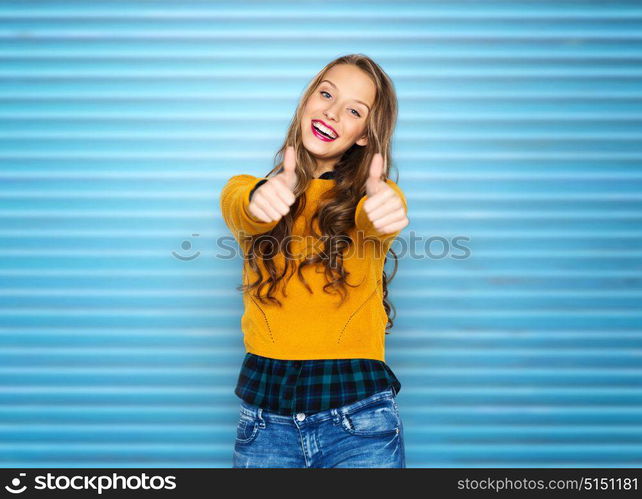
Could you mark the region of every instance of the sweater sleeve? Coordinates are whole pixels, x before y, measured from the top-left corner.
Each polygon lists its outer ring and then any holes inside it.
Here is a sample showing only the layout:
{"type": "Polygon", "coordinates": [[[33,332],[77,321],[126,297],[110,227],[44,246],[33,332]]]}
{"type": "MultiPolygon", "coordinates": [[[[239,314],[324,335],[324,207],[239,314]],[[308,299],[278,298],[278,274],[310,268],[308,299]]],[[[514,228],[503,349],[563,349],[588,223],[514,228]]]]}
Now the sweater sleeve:
{"type": "MultiPolygon", "coordinates": [[[[367,199],[367,195],[364,195],[358,203],[355,212],[355,227],[357,231],[363,231],[365,237],[373,237],[383,242],[387,242],[391,243],[401,232],[403,229],[392,233],[384,234],[379,233],[370,220],[367,213],[364,208],[364,204],[367,199]]],[[[401,199],[407,215],[408,208],[407,201],[403,191],[399,188],[395,182],[390,179],[386,179],[386,183],[394,190],[401,199]]]]}
{"type": "Polygon", "coordinates": [[[278,224],[278,221],[264,222],[254,218],[249,211],[250,195],[258,185],[263,183],[269,179],[263,177],[263,179],[250,175],[243,174],[234,176],[230,178],[223,188],[220,195],[220,207],[223,218],[226,224],[238,242],[241,243],[241,238],[260,234],[268,232],[278,224]]]}

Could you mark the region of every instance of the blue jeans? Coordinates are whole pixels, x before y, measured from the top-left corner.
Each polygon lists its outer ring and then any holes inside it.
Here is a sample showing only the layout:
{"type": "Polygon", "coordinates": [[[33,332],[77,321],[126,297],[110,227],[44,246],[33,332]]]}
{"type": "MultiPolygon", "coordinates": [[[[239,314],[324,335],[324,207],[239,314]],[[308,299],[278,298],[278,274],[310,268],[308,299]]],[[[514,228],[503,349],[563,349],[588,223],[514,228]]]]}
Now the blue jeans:
{"type": "Polygon", "coordinates": [[[402,422],[398,410],[393,389],[389,388],[357,402],[340,407],[309,414],[300,413],[289,416],[280,415],[241,401],[240,413],[234,450],[233,467],[238,468],[405,468],[405,453],[402,422]]]}

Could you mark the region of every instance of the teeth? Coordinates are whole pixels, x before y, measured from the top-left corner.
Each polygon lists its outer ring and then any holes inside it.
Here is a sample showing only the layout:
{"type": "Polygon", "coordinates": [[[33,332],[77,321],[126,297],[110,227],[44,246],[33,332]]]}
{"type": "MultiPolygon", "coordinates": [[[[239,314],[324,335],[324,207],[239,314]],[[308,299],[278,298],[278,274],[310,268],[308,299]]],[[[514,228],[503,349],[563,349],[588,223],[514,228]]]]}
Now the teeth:
{"type": "Polygon", "coordinates": [[[315,120],[314,125],[314,126],[321,131],[333,138],[336,138],[336,134],[326,127],[320,123],[316,121],[315,120]]]}

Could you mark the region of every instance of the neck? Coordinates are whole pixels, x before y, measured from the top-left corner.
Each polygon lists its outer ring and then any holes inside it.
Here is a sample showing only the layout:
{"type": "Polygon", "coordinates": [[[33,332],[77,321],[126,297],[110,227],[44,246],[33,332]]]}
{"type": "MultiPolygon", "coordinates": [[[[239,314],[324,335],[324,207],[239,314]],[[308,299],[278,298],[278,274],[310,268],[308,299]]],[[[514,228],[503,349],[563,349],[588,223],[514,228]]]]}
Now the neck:
{"type": "Polygon", "coordinates": [[[333,168],[328,168],[324,169],[317,169],[314,173],[314,177],[317,178],[324,174],[325,173],[331,171],[333,171],[333,168]]]}
{"type": "Polygon", "coordinates": [[[315,178],[317,178],[323,174],[329,171],[334,171],[334,168],[336,161],[319,161],[317,158],[314,173],[315,178]]]}

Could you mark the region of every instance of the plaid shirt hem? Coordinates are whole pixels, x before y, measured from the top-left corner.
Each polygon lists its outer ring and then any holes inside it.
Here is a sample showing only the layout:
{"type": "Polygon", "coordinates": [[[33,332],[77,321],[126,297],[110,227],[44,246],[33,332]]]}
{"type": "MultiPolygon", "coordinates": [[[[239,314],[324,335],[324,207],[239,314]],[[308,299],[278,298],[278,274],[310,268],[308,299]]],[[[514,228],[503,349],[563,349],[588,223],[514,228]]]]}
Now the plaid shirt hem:
{"type": "Polygon", "coordinates": [[[385,362],[373,359],[331,359],[309,360],[285,360],[263,357],[248,352],[245,356],[234,392],[240,398],[248,403],[282,415],[289,415],[300,412],[311,413],[338,407],[358,401],[380,391],[392,387],[396,395],[400,390],[402,385],[385,362]]]}

